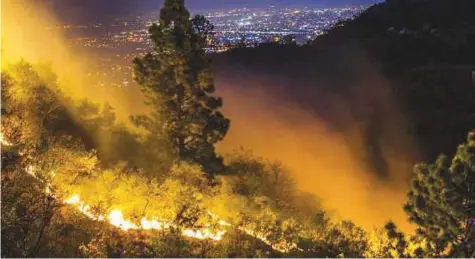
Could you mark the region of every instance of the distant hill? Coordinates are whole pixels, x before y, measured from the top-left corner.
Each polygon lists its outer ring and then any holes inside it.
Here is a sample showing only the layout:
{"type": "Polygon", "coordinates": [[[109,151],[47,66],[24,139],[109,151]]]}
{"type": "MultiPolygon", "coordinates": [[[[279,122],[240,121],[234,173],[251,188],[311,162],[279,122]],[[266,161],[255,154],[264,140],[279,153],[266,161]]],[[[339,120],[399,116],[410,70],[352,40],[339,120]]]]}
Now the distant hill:
{"type": "Polygon", "coordinates": [[[363,44],[375,59],[385,62],[392,69],[402,66],[441,63],[473,65],[475,58],[475,51],[472,46],[475,41],[475,1],[465,0],[389,0],[383,3],[372,6],[360,15],[357,19],[339,24],[322,37],[316,40],[313,44],[320,45],[340,43],[350,41],[363,44]]]}
{"type": "Polygon", "coordinates": [[[260,91],[273,95],[275,85],[280,85],[286,101],[295,103],[328,121],[335,129],[345,133],[356,123],[364,129],[368,152],[372,158],[369,163],[384,175],[384,159],[380,153],[381,145],[393,145],[396,151],[404,152],[405,148],[399,147],[398,138],[391,131],[397,131],[413,140],[419,152],[413,158],[431,160],[441,153],[452,154],[459,143],[463,142],[468,131],[475,128],[475,29],[475,0],[389,0],[372,6],[355,19],[338,24],[311,43],[304,46],[265,44],[253,49],[236,49],[213,57],[219,80],[226,81],[233,77],[234,87],[241,89],[252,84],[252,77],[267,78],[272,84],[259,86],[260,91]],[[394,118],[399,110],[408,123],[402,125],[394,118]],[[387,108],[387,100],[394,100],[397,111],[387,108]],[[340,106],[346,106],[349,112],[342,114],[340,106]],[[349,124],[347,116],[353,119],[349,124]]]}
{"type": "Polygon", "coordinates": [[[324,48],[341,44],[351,44],[363,47],[374,64],[378,64],[383,74],[391,80],[395,92],[412,123],[411,133],[415,135],[427,158],[432,159],[441,152],[454,153],[457,143],[464,139],[464,134],[475,127],[475,50],[475,0],[389,0],[383,3],[375,5],[364,12],[355,20],[344,22],[313,43],[316,48],[324,48]]]}

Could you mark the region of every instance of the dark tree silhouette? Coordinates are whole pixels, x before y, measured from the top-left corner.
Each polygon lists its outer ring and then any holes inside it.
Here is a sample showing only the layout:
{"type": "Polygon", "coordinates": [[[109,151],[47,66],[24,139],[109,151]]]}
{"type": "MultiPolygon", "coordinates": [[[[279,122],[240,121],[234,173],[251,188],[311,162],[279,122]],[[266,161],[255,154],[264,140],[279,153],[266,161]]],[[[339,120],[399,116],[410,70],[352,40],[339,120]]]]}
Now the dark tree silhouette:
{"type": "Polygon", "coordinates": [[[167,136],[179,159],[195,162],[202,165],[208,173],[212,174],[223,170],[222,159],[216,154],[214,144],[222,140],[229,128],[229,121],[218,111],[222,104],[222,99],[211,95],[215,90],[212,73],[210,67],[210,62],[203,49],[205,41],[203,37],[209,30],[210,24],[202,18],[198,17],[191,21],[183,0],[166,0],[161,12],[159,25],[152,25],[149,30],[155,46],[152,52],[144,57],[135,59],[135,70],[137,82],[141,85],[150,105],[154,108],[154,114],[149,118],[142,118],[141,124],[145,126],[154,134],[167,136]],[[144,123],[144,121],[154,121],[151,123],[144,123]]]}

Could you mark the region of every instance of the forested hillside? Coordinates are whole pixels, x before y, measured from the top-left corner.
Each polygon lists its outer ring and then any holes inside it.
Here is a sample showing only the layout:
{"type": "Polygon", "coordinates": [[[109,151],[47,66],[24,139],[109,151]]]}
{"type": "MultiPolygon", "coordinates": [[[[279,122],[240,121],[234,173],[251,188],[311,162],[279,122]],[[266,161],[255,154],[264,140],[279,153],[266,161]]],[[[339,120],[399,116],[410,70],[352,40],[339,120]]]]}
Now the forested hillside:
{"type": "MultiPolygon", "coordinates": [[[[238,49],[209,57],[203,50],[210,33],[209,25],[203,16],[191,17],[183,0],[166,0],[160,14],[160,22],[149,27],[153,51],[133,60],[135,78],[142,91],[149,113],[131,117],[129,126],[116,119],[115,107],[70,97],[49,65],[22,60],[2,67],[1,94],[1,163],[2,171],[1,214],[1,257],[368,257],[372,258],[433,257],[475,257],[475,51],[475,2],[468,0],[390,0],[372,7],[354,20],[343,22],[306,46],[265,44],[253,49],[238,49]],[[340,184],[342,168],[360,180],[370,193],[379,184],[396,188],[405,194],[403,202],[394,204],[416,231],[402,231],[398,224],[391,221],[372,229],[338,216],[327,208],[326,197],[318,197],[310,186],[336,186],[334,193],[354,193],[340,184]],[[263,104],[270,100],[271,114],[285,117],[290,126],[289,145],[272,151],[281,161],[273,161],[252,153],[255,144],[257,153],[274,143],[261,143],[255,136],[271,135],[279,129],[264,116],[260,121],[251,116],[263,111],[248,109],[256,104],[242,101],[230,108],[227,104],[236,102],[231,93],[258,92],[263,104]],[[319,170],[332,176],[324,179],[317,174],[308,179],[287,163],[305,164],[306,154],[292,154],[293,139],[305,142],[308,153],[319,148],[319,170]],[[243,123],[262,130],[261,135],[247,135],[241,130],[243,123]],[[298,132],[293,130],[307,125],[317,117],[319,133],[310,127],[298,132]],[[225,143],[229,135],[242,143],[225,143]],[[295,111],[305,111],[306,122],[295,111]],[[245,148],[229,152],[230,146],[245,148]],[[315,133],[324,136],[313,142],[315,133]],[[348,165],[353,159],[358,166],[348,165]]],[[[356,198],[345,203],[353,209],[360,205],[356,198]]],[[[396,215],[384,210],[380,212],[390,219],[396,215]]],[[[396,199],[389,192],[383,203],[396,199]]],[[[311,169],[313,164],[296,168],[311,169]]]]}

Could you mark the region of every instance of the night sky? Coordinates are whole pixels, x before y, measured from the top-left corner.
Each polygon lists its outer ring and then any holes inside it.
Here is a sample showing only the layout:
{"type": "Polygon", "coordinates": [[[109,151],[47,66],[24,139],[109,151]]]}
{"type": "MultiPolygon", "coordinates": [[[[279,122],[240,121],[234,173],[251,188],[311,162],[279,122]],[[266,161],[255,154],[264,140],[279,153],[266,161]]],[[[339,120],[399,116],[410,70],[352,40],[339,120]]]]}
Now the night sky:
{"type": "MultiPolygon", "coordinates": [[[[87,22],[104,20],[129,15],[143,14],[149,12],[158,11],[164,0],[41,0],[55,13],[58,18],[65,22],[87,22]]],[[[267,7],[272,5],[281,6],[305,6],[330,7],[350,5],[369,4],[375,3],[380,0],[189,0],[185,2],[192,12],[199,12],[207,10],[235,7],[246,7],[250,8],[257,7],[267,7]]]]}

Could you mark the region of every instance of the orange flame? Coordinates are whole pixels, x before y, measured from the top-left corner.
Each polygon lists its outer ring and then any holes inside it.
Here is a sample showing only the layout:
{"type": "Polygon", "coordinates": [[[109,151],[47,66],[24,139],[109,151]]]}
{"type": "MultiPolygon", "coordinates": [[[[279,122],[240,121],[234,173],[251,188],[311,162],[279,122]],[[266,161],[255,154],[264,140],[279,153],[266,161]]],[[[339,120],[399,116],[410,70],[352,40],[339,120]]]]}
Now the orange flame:
{"type": "MultiPolygon", "coordinates": [[[[161,222],[155,219],[150,220],[146,218],[142,218],[139,225],[125,219],[121,211],[117,209],[113,209],[107,217],[109,223],[114,226],[119,228],[125,231],[132,230],[137,230],[141,229],[146,230],[162,230],[170,228],[171,224],[165,222],[161,222]]],[[[226,232],[225,230],[220,230],[216,232],[212,232],[210,228],[205,228],[200,230],[189,229],[185,229],[182,231],[182,235],[187,237],[199,239],[211,239],[217,241],[222,240],[222,239],[226,232]]],[[[91,212],[90,206],[81,201],[80,196],[76,194],[69,198],[65,200],[64,203],[75,206],[79,211],[91,219],[101,221],[106,218],[103,216],[98,216],[91,212]]],[[[223,221],[221,221],[220,225],[228,224],[223,221]]]]}
{"type": "MultiPolygon", "coordinates": [[[[142,218],[139,225],[125,219],[121,211],[117,209],[113,209],[107,218],[110,224],[125,231],[132,230],[137,230],[141,229],[146,230],[162,230],[170,228],[172,225],[168,223],[158,221],[157,219],[150,220],[146,218],[142,218]]],[[[183,236],[204,240],[205,239],[210,239],[216,241],[220,241],[226,233],[226,230],[222,229],[215,232],[212,232],[210,228],[204,228],[202,229],[185,229],[181,232],[183,236]]],[[[265,235],[256,232],[250,229],[243,227],[239,227],[238,229],[260,240],[270,246],[275,250],[281,252],[287,252],[296,247],[296,244],[283,241],[275,244],[266,239],[265,235]]],[[[89,206],[80,200],[80,196],[76,194],[63,202],[67,204],[73,205],[82,213],[92,219],[101,221],[104,220],[104,216],[97,216],[92,213],[89,206]]],[[[228,227],[232,225],[224,220],[219,219],[219,217],[211,212],[208,212],[210,216],[217,220],[219,225],[228,227]]]]}
{"type": "Polygon", "coordinates": [[[111,211],[108,217],[109,221],[110,224],[119,228],[126,231],[130,229],[139,229],[139,227],[135,224],[129,221],[125,220],[120,210],[115,210],[111,211]]]}
{"type": "Polygon", "coordinates": [[[73,195],[72,197],[64,201],[64,203],[71,205],[76,205],[76,207],[81,213],[94,220],[101,221],[105,220],[103,216],[97,216],[93,213],[91,212],[90,207],[90,206],[83,203],[80,199],[79,195],[73,195]]]}

